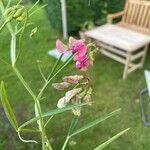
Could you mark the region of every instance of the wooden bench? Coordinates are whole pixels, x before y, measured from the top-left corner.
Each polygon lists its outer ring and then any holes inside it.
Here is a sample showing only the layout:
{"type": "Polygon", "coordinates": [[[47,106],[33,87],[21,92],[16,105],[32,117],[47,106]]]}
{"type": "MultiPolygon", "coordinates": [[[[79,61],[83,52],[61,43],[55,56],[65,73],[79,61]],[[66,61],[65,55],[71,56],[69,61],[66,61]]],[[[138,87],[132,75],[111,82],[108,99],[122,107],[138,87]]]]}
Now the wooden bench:
{"type": "Polygon", "coordinates": [[[143,67],[144,62],[150,40],[150,1],[140,0],[127,0],[124,11],[119,12],[114,14],[108,15],[108,24],[101,26],[89,31],[84,32],[85,37],[92,39],[96,42],[96,44],[102,48],[101,53],[119,62],[124,64],[123,80],[127,78],[128,74],[138,69],[143,67]],[[122,18],[120,22],[113,25],[113,19],[118,18],[118,17],[122,17],[122,18]]]}

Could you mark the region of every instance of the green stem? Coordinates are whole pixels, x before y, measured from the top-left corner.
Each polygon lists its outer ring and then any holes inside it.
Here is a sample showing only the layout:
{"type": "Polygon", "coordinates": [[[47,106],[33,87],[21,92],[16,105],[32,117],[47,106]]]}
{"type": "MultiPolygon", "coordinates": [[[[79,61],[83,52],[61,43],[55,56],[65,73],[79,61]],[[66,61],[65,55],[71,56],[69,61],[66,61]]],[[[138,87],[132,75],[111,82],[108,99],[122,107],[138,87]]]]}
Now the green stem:
{"type": "Polygon", "coordinates": [[[50,117],[47,121],[44,126],[46,129],[46,127],[51,120],[54,116],[54,115],[50,117]]]}
{"type": "Polygon", "coordinates": [[[61,150],[65,150],[65,149],[70,138],[70,136],[67,136],[66,140],[65,141],[61,150]]]}
{"type": "Polygon", "coordinates": [[[36,97],[32,90],[31,89],[22,76],[18,69],[14,66],[13,69],[19,79],[23,85],[32,97],[35,101],[36,97]]]}
{"type": "MultiPolygon", "coordinates": [[[[26,89],[30,94],[34,100],[35,101],[35,105],[36,109],[34,110],[36,111],[38,116],[39,116],[39,123],[38,121],[40,132],[41,130],[42,144],[43,150],[45,150],[45,142],[46,144],[48,140],[45,132],[44,123],[43,121],[41,108],[39,100],[38,100],[33,92],[29,86],[24,79],[21,74],[15,66],[13,68],[17,76],[20,80],[22,84],[23,84],[26,89]],[[37,112],[36,110],[37,109],[37,112]]],[[[52,150],[50,143],[48,145],[49,150],[52,150]]]]}
{"type": "Polygon", "coordinates": [[[16,61],[16,36],[14,35],[12,35],[11,40],[11,52],[10,50],[11,54],[10,53],[11,56],[11,60],[12,66],[14,66],[16,61]]]}
{"type": "Polygon", "coordinates": [[[69,64],[73,57],[72,55],[64,64],[61,68],[57,70],[55,74],[45,83],[37,97],[38,101],[40,99],[45,89],[48,85],[60,72],[69,64]]]}
{"type": "Polygon", "coordinates": [[[7,23],[8,22],[5,22],[1,25],[0,30],[0,31],[4,28],[7,23]]]}
{"type": "MultiPolygon", "coordinates": [[[[24,79],[21,74],[15,66],[16,58],[16,36],[10,23],[9,21],[7,24],[7,26],[9,31],[12,37],[11,42],[11,56],[12,66],[14,71],[19,79],[26,89],[30,94],[34,100],[35,101],[35,105],[37,109],[37,113],[38,113],[40,119],[39,122],[41,129],[42,145],[43,150],[45,150],[45,145],[47,145],[47,148],[50,150],[52,150],[52,148],[49,142],[45,132],[44,125],[43,121],[41,108],[40,103],[33,92],[30,88],[26,81],[24,79]]],[[[2,0],[0,0],[0,7],[2,14],[3,14],[5,10],[2,0]]],[[[18,131],[18,135],[21,139],[21,137],[19,133],[18,131]]]]}
{"type": "Polygon", "coordinates": [[[54,65],[50,74],[47,79],[48,80],[49,80],[55,71],[58,65],[62,58],[63,54],[61,54],[61,55],[54,65]]]}

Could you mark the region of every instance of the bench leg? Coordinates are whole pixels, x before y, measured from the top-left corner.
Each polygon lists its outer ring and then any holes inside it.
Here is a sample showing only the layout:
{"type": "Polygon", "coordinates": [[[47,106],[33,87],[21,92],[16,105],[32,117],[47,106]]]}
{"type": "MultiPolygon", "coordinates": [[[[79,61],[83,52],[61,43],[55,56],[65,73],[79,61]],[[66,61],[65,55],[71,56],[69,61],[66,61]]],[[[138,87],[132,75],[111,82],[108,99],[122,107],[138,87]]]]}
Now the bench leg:
{"type": "Polygon", "coordinates": [[[128,75],[128,71],[131,59],[131,54],[132,53],[128,52],[127,53],[126,61],[123,74],[123,80],[125,80],[126,79],[128,75]]]}
{"type": "Polygon", "coordinates": [[[144,53],[141,60],[141,64],[140,68],[144,68],[143,67],[145,60],[146,54],[148,49],[148,45],[147,44],[144,48],[144,53]]]}

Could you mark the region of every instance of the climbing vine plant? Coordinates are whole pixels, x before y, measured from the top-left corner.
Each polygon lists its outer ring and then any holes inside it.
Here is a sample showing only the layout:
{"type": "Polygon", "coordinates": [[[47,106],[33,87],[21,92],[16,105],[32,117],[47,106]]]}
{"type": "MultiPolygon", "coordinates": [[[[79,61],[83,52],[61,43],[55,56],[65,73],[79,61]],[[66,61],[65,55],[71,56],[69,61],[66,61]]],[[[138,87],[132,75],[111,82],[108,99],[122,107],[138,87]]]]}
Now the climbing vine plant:
{"type": "MultiPolygon", "coordinates": [[[[59,58],[53,66],[47,78],[43,73],[39,65],[38,69],[42,79],[44,82],[39,92],[40,93],[35,93],[31,88],[25,79],[20,71],[17,66],[17,61],[20,56],[21,50],[22,50],[21,45],[22,38],[24,34],[26,27],[31,24],[28,19],[38,11],[38,9],[42,9],[46,5],[36,8],[35,10],[35,6],[39,3],[39,0],[30,8],[26,8],[26,6],[22,5],[20,0],[16,5],[11,5],[11,0],[8,1],[7,5],[4,4],[3,0],[0,0],[1,19],[0,22],[0,31],[1,33],[5,27],[9,32],[11,37],[10,50],[10,63],[0,59],[5,63],[11,67],[18,79],[22,84],[31,97],[34,103],[33,108],[35,112],[35,116],[22,124],[19,123],[17,119],[13,109],[8,98],[6,89],[5,82],[1,80],[0,93],[0,98],[6,115],[11,125],[14,129],[19,138],[22,142],[29,143],[33,143],[37,144],[42,143],[41,150],[52,150],[53,148],[49,140],[50,138],[46,131],[47,125],[51,123],[52,117],[65,112],[68,111],[68,113],[72,112],[73,115],[70,127],[68,127],[68,133],[64,142],[62,146],[61,150],[65,149],[69,140],[73,137],[79,134],[96,125],[118,113],[121,109],[118,109],[87,124],[78,129],[76,127],[79,120],[79,117],[81,114],[82,107],[86,107],[88,105],[92,106],[92,95],[93,91],[90,78],[87,73],[89,68],[94,65],[95,56],[98,51],[96,47],[93,43],[88,43],[82,39],[77,39],[70,37],[67,44],[65,44],[59,40],[56,41],[56,47],[60,54],[59,58]],[[45,90],[49,84],[50,85],[57,90],[67,90],[63,97],[58,100],[57,104],[57,108],[44,112],[41,107],[41,99],[45,90]],[[62,82],[58,83],[53,83],[53,81],[72,60],[76,65],[72,66],[81,71],[80,75],[69,75],[62,78],[62,82]],[[40,136],[41,142],[39,142],[35,139],[25,139],[22,135],[23,132],[27,132],[29,134],[33,132],[40,136]],[[61,63],[62,56],[69,50],[72,54],[65,62],[61,63]],[[32,123],[36,123],[37,127],[32,129],[32,123]]],[[[99,150],[105,147],[114,140],[130,129],[125,129],[127,130],[122,131],[111,138],[107,141],[95,148],[94,150],[99,150]]],[[[34,28],[31,32],[30,36],[32,37],[36,32],[38,28],[34,28]]]]}

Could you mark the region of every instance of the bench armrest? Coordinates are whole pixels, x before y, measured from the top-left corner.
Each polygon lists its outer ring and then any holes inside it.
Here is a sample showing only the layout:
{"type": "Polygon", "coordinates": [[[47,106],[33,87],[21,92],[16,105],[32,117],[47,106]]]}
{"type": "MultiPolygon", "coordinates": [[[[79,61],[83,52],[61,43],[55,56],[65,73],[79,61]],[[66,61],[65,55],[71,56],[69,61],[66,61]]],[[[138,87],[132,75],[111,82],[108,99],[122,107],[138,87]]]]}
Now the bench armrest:
{"type": "Polygon", "coordinates": [[[113,14],[109,14],[107,17],[107,23],[113,24],[112,23],[114,18],[116,18],[121,17],[125,15],[125,11],[121,11],[113,14]]]}

